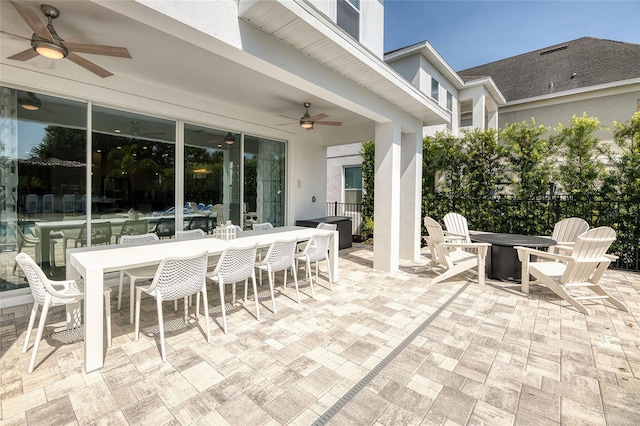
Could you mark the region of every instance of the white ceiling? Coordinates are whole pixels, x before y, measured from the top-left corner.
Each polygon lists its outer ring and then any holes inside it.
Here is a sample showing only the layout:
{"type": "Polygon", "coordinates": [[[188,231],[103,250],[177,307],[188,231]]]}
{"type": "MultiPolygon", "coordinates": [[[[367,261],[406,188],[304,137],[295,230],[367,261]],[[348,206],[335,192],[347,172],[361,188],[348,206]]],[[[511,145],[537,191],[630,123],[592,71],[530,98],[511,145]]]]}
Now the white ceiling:
{"type": "MultiPolygon", "coordinates": [[[[115,76],[102,79],[68,60],[54,60],[38,57],[25,62],[13,61],[5,58],[31,47],[28,40],[0,34],[0,61],[12,66],[64,77],[73,80],[109,87],[109,80],[118,77],[135,81],[146,81],[161,87],[169,87],[198,96],[256,111],[260,111],[273,118],[272,125],[279,125],[291,121],[278,116],[300,117],[304,112],[301,102],[308,101],[312,103],[311,114],[325,113],[330,116],[326,120],[343,121],[345,126],[361,124],[368,121],[363,117],[329,102],[252,70],[158,29],[140,23],[91,1],[66,0],[50,2],[61,11],[60,17],[54,21],[54,28],[65,41],[81,43],[102,44],[127,47],[133,59],[126,59],[88,54],[79,55],[112,72],[115,76]]],[[[31,30],[8,1],[2,0],[0,4],[0,28],[4,31],[30,38],[31,30]]],[[[39,11],[40,1],[23,0],[19,2],[39,11]]],[[[174,28],[166,30],[176,32],[174,28]]]]}

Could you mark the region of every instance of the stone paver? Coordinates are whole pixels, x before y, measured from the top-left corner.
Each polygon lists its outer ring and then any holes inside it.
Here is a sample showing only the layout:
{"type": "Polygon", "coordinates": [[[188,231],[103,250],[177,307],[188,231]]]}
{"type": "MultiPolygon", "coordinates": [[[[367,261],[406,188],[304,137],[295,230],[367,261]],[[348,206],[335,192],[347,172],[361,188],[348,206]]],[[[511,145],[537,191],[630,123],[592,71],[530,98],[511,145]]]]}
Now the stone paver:
{"type": "Polygon", "coordinates": [[[256,322],[252,298],[228,310],[229,334],[222,333],[217,291],[210,290],[212,341],[208,345],[191,309],[191,321],[186,327],[170,307],[165,308],[167,363],[161,362],[154,300],[143,300],[140,341],[135,342],[133,326],[128,321],[128,299],[120,312],[112,300],[114,346],[106,351],[105,366],[99,372],[83,373],[83,342],[61,343],[54,331],[64,324],[64,308],[53,308],[33,375],[26,373],[31,352],[21,353],[31,306],[25,305],[0,311],[0,425],[76,424],[310,425],[333,406],[333,417],[325,417],[329,425],[477,425],[640,424],[640,325],[636,316],[640,305],[640,274],[609,269],[603,280],[606,286],[625,301],[632,311],[629,315],[601,302],[590,304],[591,316],[582,315],[545,288],[533,284],[529,296],[521,293],[518,284],[489,280],[481,287],[471,274],[432,286],[426,251],[419,262],[404,262],[397,273],[387,274],[372,269],[372,247],[358,245],[340,252],[341,279],[330,292],[323,272],[313,301],[308,286],[301,282],[301,304],[296,304],[294,290],[276,283],[277,316],[272,314],[268,292],[260,288],[262,320],[256,322]]]}

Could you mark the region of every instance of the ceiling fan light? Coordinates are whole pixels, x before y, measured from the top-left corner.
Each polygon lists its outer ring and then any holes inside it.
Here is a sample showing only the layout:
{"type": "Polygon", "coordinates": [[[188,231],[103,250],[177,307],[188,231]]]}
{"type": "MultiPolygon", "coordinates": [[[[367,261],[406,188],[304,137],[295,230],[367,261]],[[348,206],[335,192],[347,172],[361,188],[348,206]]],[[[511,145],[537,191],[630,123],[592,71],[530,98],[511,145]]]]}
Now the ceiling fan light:
{"type": "Polygon", "coordinates": [[[19,99],[18,102],[21,107],[26,110],[32,111],[36,111],[40,109],[42,105],[41,100],[34,95],[36,94],[28,93],[26,97],[19,99]]]}
{"type": "Polygon", "coordinates": [[[52,59],[56,60],[65,58],[68,54],[68,49],[63,45],[56,44],[45,40],[32,40],[32,46],[35,51],[42,56],[52,59]]]}
{"type": "Polygon", "coordinates": [[[301,119],[300,122],[300,126],[304,129],[312,129],[314,122],[308,119],[301,119]]]}
{"type": "Polygon", "coordinates": [[[226,135],[224,140],[227,145],[231,145],[235,143],[235,138],[231,132],[227,132],[229,133],[226,135]]]}

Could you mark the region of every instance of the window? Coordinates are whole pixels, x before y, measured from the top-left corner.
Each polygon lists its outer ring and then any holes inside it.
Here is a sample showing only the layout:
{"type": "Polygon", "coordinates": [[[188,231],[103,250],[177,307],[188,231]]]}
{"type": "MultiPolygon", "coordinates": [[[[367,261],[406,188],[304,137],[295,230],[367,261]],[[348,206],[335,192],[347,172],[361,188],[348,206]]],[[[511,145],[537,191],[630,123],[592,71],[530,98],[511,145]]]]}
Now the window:
{"type": "Polygon", "coordinates": [[[360,13],[359,8],[360,0],[337,0],[337,25],[344,30],[355,39],[359,41],[359,27],[360,13]]]}
{"type": "Polygon", "coordinates": [[[359,166],[355,167],[344,167],[344,203],[353,203],[357,204],[361,203],[362,195],[362,168],[359,166]]]}
{"type": "Polygon", "coordinates": [[[435,101],[439,101],[439,82],[435,79],[432,76],[431,83],[431,96],[435,101]]]}
{"type": "Polygon", "coordinates": [[[453,97],[451,93],[449,92],[447,92],[447,109],[448,111],[452,111],[453,103],[453,97]]]}

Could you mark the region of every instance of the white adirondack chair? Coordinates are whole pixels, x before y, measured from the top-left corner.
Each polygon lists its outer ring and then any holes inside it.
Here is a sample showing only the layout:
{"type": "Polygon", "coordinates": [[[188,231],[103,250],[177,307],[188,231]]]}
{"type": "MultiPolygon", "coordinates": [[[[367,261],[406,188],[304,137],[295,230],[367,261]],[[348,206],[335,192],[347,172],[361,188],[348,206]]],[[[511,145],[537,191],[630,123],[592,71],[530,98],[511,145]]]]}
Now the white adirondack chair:
{"type": "Polygon", "coordinates": [[[533,276],[541,284],[550,289],[573,306],[580,312],[589,315],[589,310],[580,302],[584,300],[606,300],[623,311],[629,312],[628,308],[620,301],[611,295],[599,282],[612,260],[618,257],[605,254],[615,239],[615,231],[609,227],[598,227],[585,232],[578,237],[570,255],[565,255],[547,252],[525,247],[516,247],[522,264],[522,293],[529,293],[529,275],[533,276]],[[578,294],[579,289],[587,289],[596,294],[584,295],[584,291],[578,294]],[[531,261],[531,255],[536,257],[536,261],[531,261]]]}
{"type": "Polygon", "coordinates": [[[589,224],[583,219],[575,217],[571,217],[561,220],[555,224],[551,239],[555,240],[557,244],[549,248],[549,252],[553,253],[570,254],[573,247],[578,237],[589,229],[589,224]]]}
{"type": "Polygon", "coordinates": [[[432,280],[434,284],[450,278],[466,271],[476,268],[479,283],[484,285],[485,273],[485,259],[488,249],[491,245],[487,243],[450,242],[445,236],[444,232],[440,224],[430,217],[424,217],[424,224],[428,232],[427,243],[430,250],[432,259],[431,264],[432,268],[439,267],[444,270],[440,275],[432,280]],[[465,249],[475,249],[473,252],[465,251],[465,249]]]}
{"type": "Polygon", "coordinates": [[[445,234],[448,238],[457,239],[467,243],[471,243],[468,226],[467,219],[462,215],[458,213],[450,212],[445,215],[443,219],[446,229],[445,234]]]}

